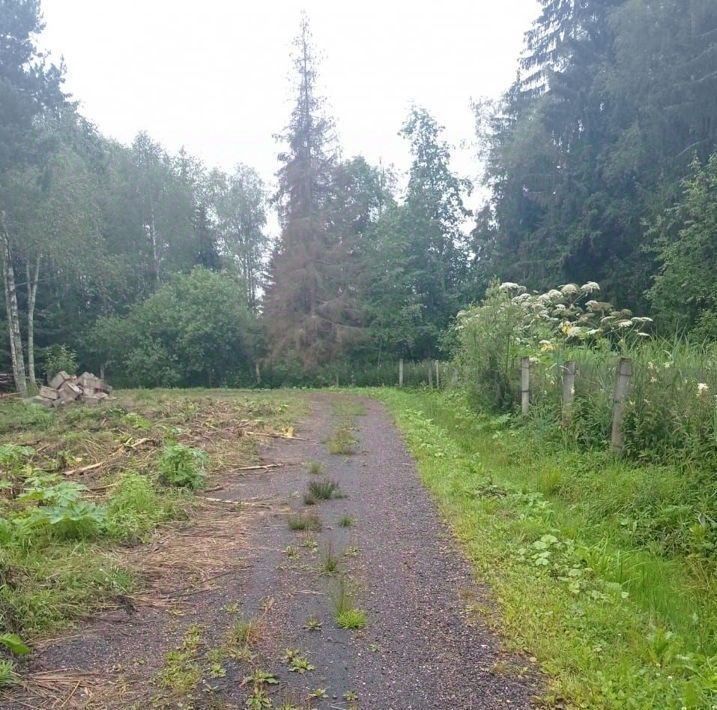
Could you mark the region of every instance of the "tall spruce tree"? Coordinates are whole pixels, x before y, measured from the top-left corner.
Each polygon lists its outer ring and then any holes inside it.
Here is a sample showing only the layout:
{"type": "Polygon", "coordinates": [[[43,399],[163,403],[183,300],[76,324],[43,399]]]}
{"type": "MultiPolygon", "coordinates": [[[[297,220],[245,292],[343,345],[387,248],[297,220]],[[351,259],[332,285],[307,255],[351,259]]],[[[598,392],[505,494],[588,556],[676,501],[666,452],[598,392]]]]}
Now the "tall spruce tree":
{"type": "Polygon", "coordinates": [[[336,241],[329,227],[329,203],[333,173],[336,163],[332,123],[324,114],[322,101],[317,94],[317,64],[308,19],[304,15],[294,46],[294,67],[296,74],[296,99],[289,123],[283,136],[288,148],[278,156],[282,166],[278,172],[279,188],[277,198],[281,228],[281,236],[272,256],[265,302],[265,316],[272,357],[278,360],[298,361],[307,369],[323,364],[341,351],[346,333],[352,328],[344,322],[342,310],[336,307],[335,281],[331,276],[336,241]]]}

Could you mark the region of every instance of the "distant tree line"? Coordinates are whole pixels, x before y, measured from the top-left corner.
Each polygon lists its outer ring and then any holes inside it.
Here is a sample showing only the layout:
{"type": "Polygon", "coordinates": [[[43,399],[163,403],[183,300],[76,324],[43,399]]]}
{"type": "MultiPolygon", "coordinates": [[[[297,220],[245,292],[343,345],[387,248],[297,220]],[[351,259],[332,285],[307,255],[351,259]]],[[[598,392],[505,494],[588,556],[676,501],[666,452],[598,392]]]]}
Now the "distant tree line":
{"type": "Polygon", "coordinates": [[[539,290],[564,282],[600,281],[607,298],[653,315],[664,330],[699,328],[700,335],[715,338],[716,203],[714,154],[717,140],[717,4],[712,0],[542,0],[542,12],[528,36],[519,78],[499,102],[477,104],[476,113],[492,198],[478,217],[474,239],[484,281],[494,276],[539,290]]]}
{"type": "Polygon", "coordinates": [[[528,35],[518,79],[500,101],[476,103],[476,123],[489,202],[474,216],[464,206],[472,185],[451,171],[450,149],[437,122],[425,109],[414,106],[400,130],[411,149],[412,163],[405,182],[390,167],[372,165],[361,156],[343,158],[332,121],[318,90],[318,68],[307,19],[303,19],[294,47],[294,107],[282,137],[277,192],[271,195],[254,170],[241,164],[231,175],[206,166],[183,150],[173,156],[143,132],[128,147],[106,138],[82,117],[63,87],[63,71],[38,50],[35,37],[42,28],[39,0],[0,1],[0,246],[4,282],[5,364],[23,394],[42,376],[45,360],[61,346],[77,356],[79,366],[104,371],[126,385],[214,385],[254,383],[309,382],[337,362],[379,367],[400,357],[417,360],[442,356],[450,346],[445,335],[460,309],[480,299],[494,277],[541,289],[563,282],[601,281],[606,298],[652,314],[664,331],[684,330],[708,338],[717,338],[717,158],[713,157],[717,135],[717,5],[710,0],[620,0],[542,0],[542,12],[528,35]],[[267,236],[268,209],[277,208],[281,233],[272,244],[267,236]]]}

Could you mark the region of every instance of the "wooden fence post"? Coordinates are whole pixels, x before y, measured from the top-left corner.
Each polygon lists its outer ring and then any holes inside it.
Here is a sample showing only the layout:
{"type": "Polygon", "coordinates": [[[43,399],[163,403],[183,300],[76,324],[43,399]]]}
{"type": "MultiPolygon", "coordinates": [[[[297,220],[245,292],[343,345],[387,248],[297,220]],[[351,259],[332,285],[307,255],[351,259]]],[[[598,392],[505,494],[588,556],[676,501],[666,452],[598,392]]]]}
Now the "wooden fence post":
{"type": "Polygon", "coordinates": [[[618,364],[616,380],[613,401],[612,426],[611,446],[612,452],[618,455],[622,453],[624,446],[624,439],[623,424],[625,405],[629,390],[632,373],[632,360],[629,358],[621,357],[618,364]]]}
{"type": "Polygon", "coordinates": [[[260,366],[258,361],[256,361],[255,364],[255,369],[256,381],[257,385],[261,386],[261,373],[260,366]]]}
{"type": "Polygon", "coordinates": [[[562,394],[562,421],[564,427],[571,421],[573,404],[575,392],[576,361],[567,361],[563,367],[562,394]]]}
{"type": "Polygon", "coordinates": [[[399,378],[398,385],[399,387],[403,387],[404,381],[404,359],[400,357],[399,364],[399,378]]]}
{"type": "Polygon", "coordinates": [[[439,361],[435,359],[435,373],[436,389],[440,389],[440,380],[439,361]]]}
{"type": "Polygon", "coordinates": [[[428,381],[429,389],[433,389],[433,371],[432,364],[430,360],[428,360],[428,381]]]}
{"type": "Polygon", "coordinates": [[[530,404],[530,357],[523,357],[521,360],[521,404],[522,414],[526,416],[529,412],[530,404]]]}

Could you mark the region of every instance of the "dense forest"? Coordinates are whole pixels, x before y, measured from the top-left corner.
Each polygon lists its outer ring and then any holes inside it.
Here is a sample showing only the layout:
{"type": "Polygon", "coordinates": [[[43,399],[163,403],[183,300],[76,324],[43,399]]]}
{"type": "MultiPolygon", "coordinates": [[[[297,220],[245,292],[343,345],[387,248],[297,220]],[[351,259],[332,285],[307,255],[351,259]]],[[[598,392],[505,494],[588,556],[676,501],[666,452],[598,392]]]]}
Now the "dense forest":
{"type": "Polygon", "coordinates": [[[659,333],[691,332],[698,339],[717,338],[717,156],[717,5],[711,0],[542,0],[542,11],[528,35],[517,79],[501,99],[475,103],[477,140],[476,173],[482,172],[490,199],[474,216],[465,206],[472,184],[452,170],[450,148],[436,119],[423,107],[413,107],[399,130],[411,149],[412,163],[407,178],[358,156],[343,157],[334,123],[320,94],[318,63],[308,21],[302,21],[293,49],[293,109],[280,142],[276,192],[272,194],[253,168],[241,164],[230,174],[211,168],[183,151],[173,155],[143,132],[128,146],[108,139],[82,116],[63,86],[64,70],[38,49],[37,37],[43,26],[39,0],[1,0],[0,11],[0,233],[3,261],[5,340],[2,369],[12,372],[22,394],[49,372],[79,367],[102,371],[120,385],[275,384],[334,381],[325,374],[339,361],[352,367],[376,367],[401,357],[417,360],[445,356],[452,346],[446,331],[462,309],[480,300],[495,279],[519,282],[534,291],[569,282],[599,281],[604,299],[653,317],[659,333]],[[271,241],[267,224],[270,209],[279,212],[280,236],[271,241]]]}

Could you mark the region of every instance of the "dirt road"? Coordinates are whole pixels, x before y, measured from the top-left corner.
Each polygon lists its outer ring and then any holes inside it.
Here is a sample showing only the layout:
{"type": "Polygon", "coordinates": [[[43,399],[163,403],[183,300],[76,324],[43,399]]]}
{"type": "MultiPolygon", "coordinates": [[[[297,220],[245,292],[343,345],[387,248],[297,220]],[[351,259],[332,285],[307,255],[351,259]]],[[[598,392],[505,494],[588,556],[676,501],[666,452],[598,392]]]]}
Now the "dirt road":
{"type": "MultiPolygon", "coordinates": [[[[206,585],[162,603],[132,604],[79,627],[75,635],[49,643],[32,661],[31,676],[41,682],[53,673],[66,681],[65,707],[129,708],[136,707],[199,708],[360,708],[368,710],[413,710],[530,707],[537,681],[526,660],[502,653],[498,639],[483,624],[479,609],[488,602],[419,480],[416,468],[382,404],[328,393],[310,396],[310,413],[297,429],[297,439],[277,441],[263,451],[263,460],[281,467],[223,475],[199,519],[170,544],[186,545],[186,556],[216,557],[220,562],[206,578],[206,585]],[[330,454],[328,442],[338,429],[351,424],[356,440],[351,454],[330,454]],[[339,495],[307,505],[304,498],[310,481],[337,482],[339,495]],[[291,530],[288,521],[300,524],[296,513],[310,514],[310,524],[321,530],[291,530]],[[349,618],[358,629],[338,628],[337,613],[343,609],[349,618]]],[[[61,707],[60,701],[29,692],[18,695],[4,707],[61,707]]]]}

